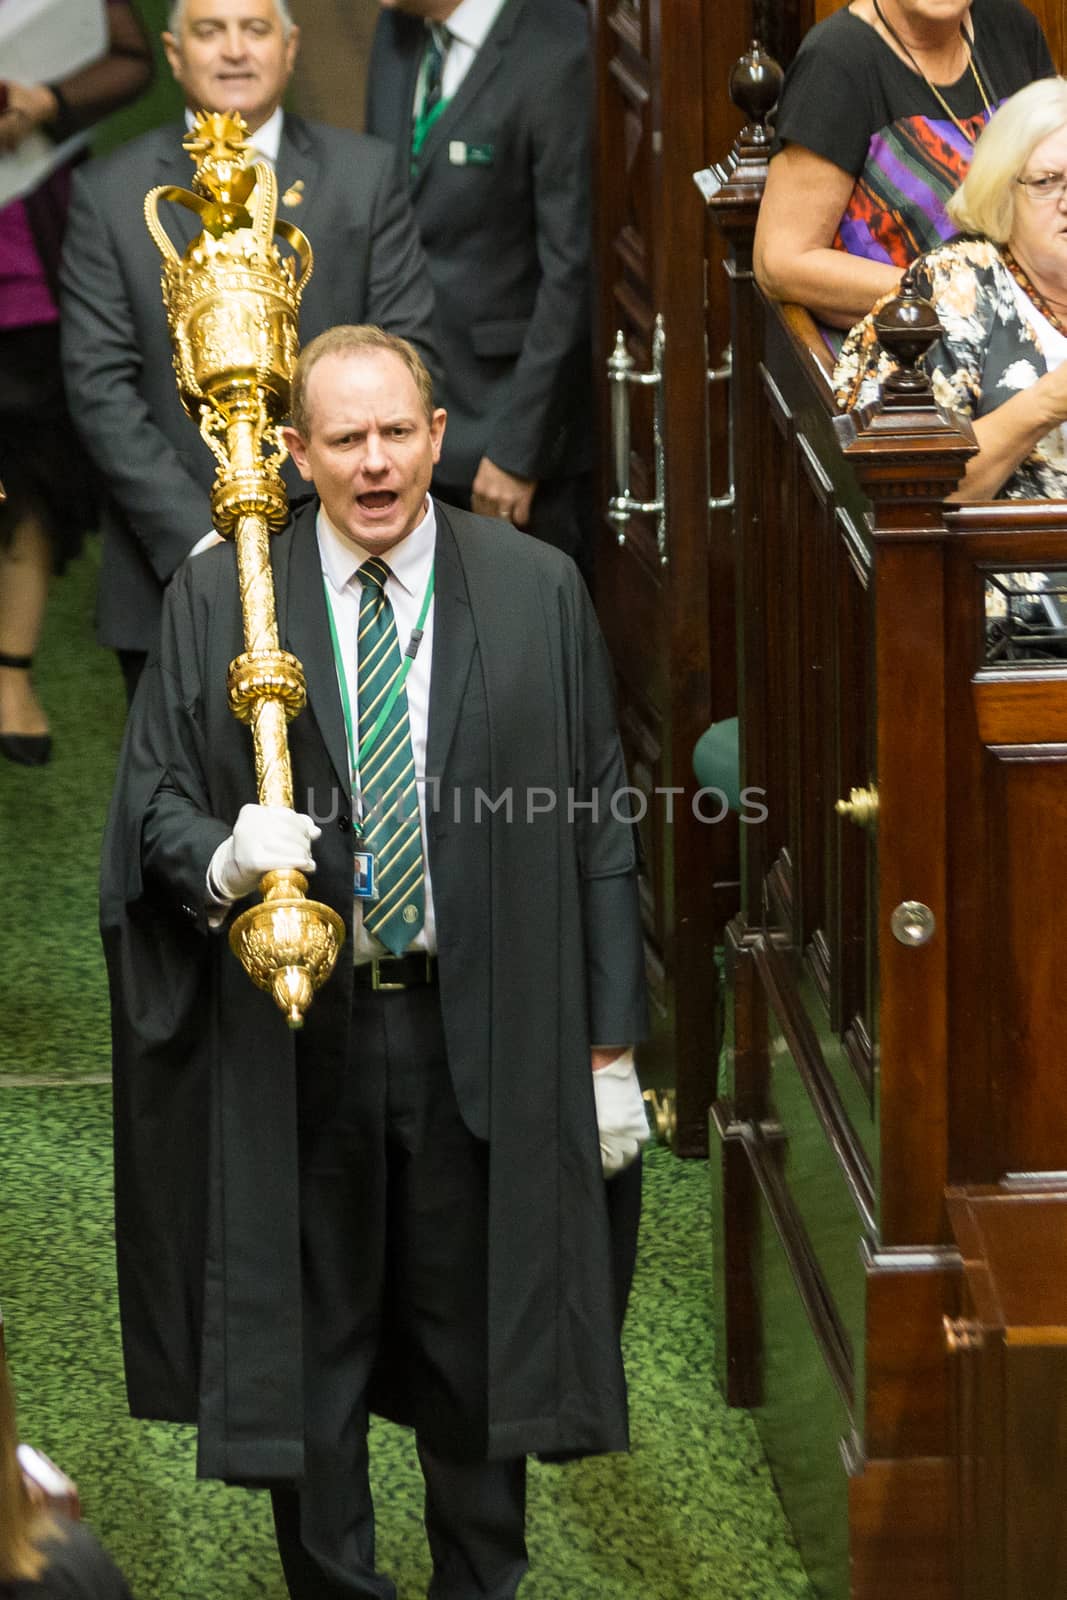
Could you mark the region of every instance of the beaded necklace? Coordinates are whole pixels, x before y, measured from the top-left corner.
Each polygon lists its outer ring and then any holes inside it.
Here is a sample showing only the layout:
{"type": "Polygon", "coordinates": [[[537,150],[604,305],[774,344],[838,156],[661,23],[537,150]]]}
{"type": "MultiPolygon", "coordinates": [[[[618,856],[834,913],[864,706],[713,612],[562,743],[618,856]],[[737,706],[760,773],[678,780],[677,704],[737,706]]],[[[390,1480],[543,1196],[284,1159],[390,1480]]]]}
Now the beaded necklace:
{"type": "MultiPolygon", "coordinates": [[[[887,19],[878,0],[872,0],[875,13],[887,33],[904,53],[916,72],[922,79],[938,103],[967,141],[974,145],[976,136],[970,133],[953,111],[939,89],[929,78],[906,43],[887,19]]],[[[992,107],[989,96],[977,69],[975,61],[973,40],[961,21],[960,34],[967,51],[968,66],[978,88],[987,114],[992,115],[992,107]]]]}
{"type": "Polygon", "coordinates": [[[1067,327],[1044,295],[1032,281],[1007,247],[1003,245],[1000,252],[1005,265],[1015,280],[1040,312],[1058,333],[1067,337],[1067,327]]]}

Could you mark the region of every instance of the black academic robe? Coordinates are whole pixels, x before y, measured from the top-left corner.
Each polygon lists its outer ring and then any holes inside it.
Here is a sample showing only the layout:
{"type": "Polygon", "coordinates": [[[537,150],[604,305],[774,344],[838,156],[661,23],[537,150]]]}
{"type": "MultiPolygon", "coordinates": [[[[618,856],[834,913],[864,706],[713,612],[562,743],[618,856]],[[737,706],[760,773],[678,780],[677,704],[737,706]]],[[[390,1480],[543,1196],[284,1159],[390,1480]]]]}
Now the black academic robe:
{"type": "MultiPolygon", "coordinates": [[[[439,506],[428,772],[440,782],[428,845],[437,920],[440,990],[450,1067],[463,1117],[490,1144],[490,1455],[567,1454],[626,1447],[625,1391],[614,1308],[610,1242],[589,1061],[589,1044],[636,1040],[646,1029],[634,832],[628,821],[609,663],[582,581],[566,557],[502,524],[439,506]],[[478,787],[497,807],[475,806],[478,787]]],[[[325,1094],[348,1061],[351,969],[346,950],[296,1035],[206,924],[204,882],[208,859],[255,788],[251,737],[226,708],[226,667],[242,646],[234,552],[228,544],[187,561],[168,590],[159,660],[150,666],[128,725],[103,856],[102,925],[112,995],[118,1264],[128,1389],[134,1414],[200,1422],[200,1473],[251,1482],[299,1477],[303,1465],[295,1073],[310,1074],[325,1094]]],[[[325,818],[310,891],[352,923],[352,842],[345,742],[310,502],[271,543],[281,641],[304,662],[310,703],[289,728],[296,805],[325,818]]],[[[378,1408],[405,1421],[404,1393],[384,1373],[378,1408]]]]}

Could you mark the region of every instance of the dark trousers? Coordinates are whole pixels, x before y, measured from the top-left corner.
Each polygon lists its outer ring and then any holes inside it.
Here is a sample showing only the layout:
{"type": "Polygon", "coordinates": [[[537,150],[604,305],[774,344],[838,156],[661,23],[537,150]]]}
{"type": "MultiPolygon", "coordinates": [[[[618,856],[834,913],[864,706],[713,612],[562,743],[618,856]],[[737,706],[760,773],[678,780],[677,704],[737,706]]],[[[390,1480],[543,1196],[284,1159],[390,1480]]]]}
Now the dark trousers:
{"type": "MultiPolygon", "coordinates": [[[[592,566],[594,527],[594,497],[593,474],[588,472],[558,479],[547,479],[539,483],[533,499],[530,522],[526,531],[533,536],[562,550],[575,560],[588,586],[592,590],[592,566]]],[[[447,503],[470,511],[471,485],[461,486],[439,483],[435,478],[432,492],[447,503]]]]}
{"type": "Polygon", "coordinates": [[[354,1055],[340,1084],[302,1074],[299,1078],[305,1362],[305,1480],[299,1488],[273,1491],[276,1532],[289,1590],[294,1600],[333,1600],[357,1596],[395,1600],[392,1580],[376,1572],[373,1509],[368,1482],[367,1391],[378,1353],[387,1351],[388,1383],[399,1383],[416,1421],[416,1439],[426,1487],[425,1517],[434,1567],[432,1600],[512,1600],[525,1569],[525,1460],[486,1462],[488,1150],[463,1124],[451,1087],[436,987],[380,993],[356,987],[353,1010],[354,1055]]]}

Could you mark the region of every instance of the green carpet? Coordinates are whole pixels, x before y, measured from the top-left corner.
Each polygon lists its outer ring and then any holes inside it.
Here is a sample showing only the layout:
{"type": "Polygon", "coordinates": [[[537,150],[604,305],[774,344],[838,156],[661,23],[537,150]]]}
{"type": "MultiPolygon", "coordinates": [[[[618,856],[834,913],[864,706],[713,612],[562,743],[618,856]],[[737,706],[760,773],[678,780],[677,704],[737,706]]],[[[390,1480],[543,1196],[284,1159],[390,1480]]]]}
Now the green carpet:
{"type": "MultiPolygon", "coordinates": [[[[90,613],[97,558],[93,549],[54,590],[38,679],[53,722],[57,752],[50,768],[30,772],[0,762],[0,838],[7,891],[0,935],[5,1015],[0,1038],[0,1293],[24,1436],[54,1457],[79,1483],[86,1516],[124,1567],[138,1600],[285,1600],[265,1496],[195,1482],[192,1431],[130,1421],[124,1406],[111,1241],[109,1100],[106,989],[96,933],[95,882],[99,837],[121,724],[121,688],[116,665],[92,644],[90,613]]],[[[748,1415],[725,1409],[711,1381],[708,1175],[700,1163],[682,1164],[660,1149],[648,1161],[641,1255],[626,1339],[633,1435],[632,1455],[532,1469],[529,1520],[532,1571],[521,1593],[528,1600],[811,1600],[748,1415]]],[[[428,1570],[421,1524],[418,1473],[409,1436],[382,1424],[372,1436],[381,1564],[396,1577],[403,1600],[424,1595],[428,1570]]]]}

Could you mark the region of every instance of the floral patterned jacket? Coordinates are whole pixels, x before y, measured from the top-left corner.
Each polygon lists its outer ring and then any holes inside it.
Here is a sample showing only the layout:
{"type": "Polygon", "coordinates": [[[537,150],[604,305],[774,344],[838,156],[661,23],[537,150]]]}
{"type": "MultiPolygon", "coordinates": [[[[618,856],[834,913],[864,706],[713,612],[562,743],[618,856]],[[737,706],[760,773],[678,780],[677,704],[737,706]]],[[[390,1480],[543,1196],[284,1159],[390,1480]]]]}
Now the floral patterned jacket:
{"type": "MultiPolygon", "coordinates": [[[[1030,324],[1019,312],[1016,284],[995,245],[985,240],[961,237],[931,251],[916,262],[918,292],[933,302],[944,332],[923,358],[938,404],[971,420],[991,413],[1016,392],[1028,387],[1049,370],[1030,324]]],[[[880,348],[872,326],[875,314],[890,296],[886,296],[848,335],[835,368],[834,383],[837,401],[844,410],[876,400],[881,382],[894,367],[891,358],[880,348]]],[[[1067,498],[1067,446],[1061,426],[1048,433],[1001,487],[997,498],[1067,498]]]]}

